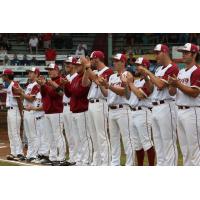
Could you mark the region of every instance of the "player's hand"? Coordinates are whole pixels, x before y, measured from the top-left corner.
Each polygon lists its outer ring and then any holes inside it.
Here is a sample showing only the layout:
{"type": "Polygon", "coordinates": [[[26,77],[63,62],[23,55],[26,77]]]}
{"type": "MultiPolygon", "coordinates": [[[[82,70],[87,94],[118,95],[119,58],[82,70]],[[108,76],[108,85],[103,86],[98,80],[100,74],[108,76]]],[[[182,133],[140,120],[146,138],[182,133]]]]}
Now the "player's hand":
{"type": "Polygon", "coordinates": [[[87,68],[91,68],[91,63],[89,59],[84,57],[80,57],[81,62],[85,69],[87,68]]]}
{"type": "Polygon", "coordinates": [[[149,72],[147,68],[141,66],[137,66],[137,71],[143,75],[146,76],[148,73],[149,72]]]}
{"type": "Polygon", "coordinates": [[[38,79],[36,79],[36,81],[39,85],[43,85],[47,82],[46,81],[45,77],[41,75],[41,77],[40,75],[38,79]]]}
{"type": "Polygon", "coordinates": [[[48,84],[54,88],[58,88],[59,86],[57,83],[51,80],[48,80],[48,84]]]}
{"type": "Polygon", "coordinates": [[[178,81],[177,77],[174,75],[172,76],[174,77],[169,76],[168,79],[168,83],[170,86],[177,87],[178,81]]]}
{"type": "Polygon", "coordinates": [[[64,85],[68,83],[69,83],[68,79],[66,78],[61,78],[60,83],[62,84],[60,85],[64,85]]]}
{"type": "Polygon", "coordinates": [[[101,76],[99,76],[98,79],[99,84],[104,87],[107,88],[109,87],[108,81],[104,78],[101,76]]]}
{"type": "Polygon", "coordinates": [[[28,111],[35,110],[32,108],[35,108],[31,105],[27,105],[25,109],[28,111]]]}
{"type": "Polygon", "coordinates": [[[14,87],[13,85],[13,88],[14,92],[20,95],[21,95],[25,92],[24,91],[21,87],[14,87]]]}

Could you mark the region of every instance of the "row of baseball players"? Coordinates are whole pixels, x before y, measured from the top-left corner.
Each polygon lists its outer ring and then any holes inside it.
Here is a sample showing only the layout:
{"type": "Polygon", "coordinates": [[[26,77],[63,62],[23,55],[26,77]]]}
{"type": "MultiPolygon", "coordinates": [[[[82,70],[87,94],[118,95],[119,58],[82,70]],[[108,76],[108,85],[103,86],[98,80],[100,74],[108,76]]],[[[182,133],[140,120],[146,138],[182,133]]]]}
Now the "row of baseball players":
{"type": "MultiPolygon", "coordinates": [[[[26,157],[29,162],[44,163],[50,162],[54,165],[105,165],[120,165],[121,146],[120,141],[121,136],[126,158],[126,165],[135,165],[135,154],[139,165],[143,165],[145,150],[147,154],[149,165],[154,165],[155,154],[157,165],[178,165],[177,135],[183,157],[183,165],[200,165],[200,145],[199,141],[200,131],[200,69],[195,62],[199,56],[199,47],[188,42],[184,47],[179,49],[183,54],[184,69],[180,70],[171,60],[169,54],[169,48],[165,45],[159,44],[153,49],[159,66],[154,74],[149,71],[149,61],[144,57],[140,57],[135,62],[139,78],[135,79],[125,68],[126,62],[126,56],[122,54],[116,54],[113,59],[115,73],[104,64],[104,54],[100,51],[93,51],[89,59],[83,58],[77,59],[70,56],[66,61],[66,70],[68,74],[66,78],[62,78],[59,73],[59,67],[55,64],[50,64],[46,68],[51,79],[47,81],[44,77],[40,76],[37,68],[30,69],[28,74],[30,82],[24,92],[16,83],[11,80],[7,92],[8,122],[8,132],[10,141],[11,153],[7,159],[24,159],[19,133],[20,121],[20,110],[23,117],[24,128],[28,141],[28,149],[26,157]],[[63,123],[69,149],[69,160],[66,162],[66,142],[63,132],[63,123]],[[23,107],[19,109],[21,96],[24,98],[23,107]]],[[[8,69],[3,72],[4,81],[9,77],[5,75],[13,72],[8,69]]]]}

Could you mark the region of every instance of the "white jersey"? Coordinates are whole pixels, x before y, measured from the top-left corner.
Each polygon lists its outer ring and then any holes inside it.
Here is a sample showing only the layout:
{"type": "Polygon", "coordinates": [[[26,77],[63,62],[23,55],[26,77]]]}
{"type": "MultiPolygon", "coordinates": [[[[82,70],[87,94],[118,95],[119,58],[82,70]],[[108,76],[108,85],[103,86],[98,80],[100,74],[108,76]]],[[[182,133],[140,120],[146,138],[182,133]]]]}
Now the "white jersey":
{"type": "MultiPolygon", "coordinates": [[[[174,100],[174,96],[173,98],[169,93],[168,88],[166,87],[161,90],[159,90],[157,86],[154,85],[154,89],[152,95],[152,102],[160,101],[161,100],[174,100]]],[[[163,66],[160,67],[156,70],[155,75],[156,77],[160,77],[163,81],[168,82],[164,79],[161,78],[165,75],[165,74],[168,69],[174,65],[170,64],[167,67],[163,68],[163,66]]]]}
{"type": "MultiPolygon", "coordinates": [[[[124,104],[122,105],[127,104],[127,105],[129,104],[129,100],[125,99],[127,98],[125,97],[120,96],[113,92],[109,89],[108,91],[108,95],[107,100],[108,105],[115,105],[124,104]]],[[[121,86],[122,84],[122,82],[119,75],[116,73],[112,75],[111,75],[109,79],[109,85],[116,86],[121,86]]],[[[126,76],[127,72],[128,71],[126,71],[121,74],[126,76]]]]}
{"type": "Polygon", "coordinates": [[[138,99],[138,103],[137,106],[146,107],[150,108],[152,107],[151,96],[147,96],[147,95],[142,89],[145,83],[145,80],[143,79],[138,79],[134,81],[134,85],[138,88],[142,88],[141,89],[145,95],[147,97],[144,99],[138,99]]]}
{"type": "MultiPolygon", "coordinates": [[[[34,107],[41,107],[43,105],[42,102],[42,97],[40,92],[38,92],[35,98],[34,105],[34,107]]],[[[45,112],[43,111],[34,111],[34,115],[37,117],[39,117],[44,116],[45,112]]]]}
{"type": "MultiPolygon", "coordinates": [[[[182,92],[181,90],[177,89],[176,100],[176,104],[180,106],[200,106],[200,95],[197,96],[199,97],[194,98],[182,92]]],[[[180,71],[177,77],[180,82],[185,85],[189,87],[191,87],[191,76],[193,72],[198,68],[194,65],[193,67],[189,69],[190,70],[184,69],[180,70],[180,71]]]]}
{"type": "MultiPolygon", "coordinates": [[[[69,82],[70,82],[79,74],[75,73],[72,75],[68,74],[66,77],[69,82]]],[[[68,98],[64,93],[63,98],[63,103],[69,103],[70,102],[70,98],[68,98]]]]}
{"type": "MultiPolygon", "coordinates": [[[[88,99],[106,99],[102,93],[100,87],[94,82],[92,82],[88,95],[88,99]]],[[[104,67],[103,69],[99,71],[95,70],[93,72],[98,76],[102,75],[107,69],[109,69],[108,67],[104,67]]]]}
{"type": "MultiPolygon", "coordinates": [[[[37,91],[33,93],[33,88],[38,85],[36,81],[32,83],[29,83],[27,87],[26,86],[25,94],[28,95],[32,96],[36,96],[39,91],[39,89],[37,89],[37,91]]],[[[27,101],[29,100],[24,99],[23,106],[25,107],[29,105],[32,106],[34,106],[34,100],[33,102],[27,101]]]]}
{"type": "Polygon", "coordinates": [[[15,84],[13,80],[8,87],[7,90],[6,103],[6,107],[14,107],[18,106],[17,101],[15,97],[20,97],[15,95],[14,96],[12,89],[12,88],[14,85],[15,84]]]}

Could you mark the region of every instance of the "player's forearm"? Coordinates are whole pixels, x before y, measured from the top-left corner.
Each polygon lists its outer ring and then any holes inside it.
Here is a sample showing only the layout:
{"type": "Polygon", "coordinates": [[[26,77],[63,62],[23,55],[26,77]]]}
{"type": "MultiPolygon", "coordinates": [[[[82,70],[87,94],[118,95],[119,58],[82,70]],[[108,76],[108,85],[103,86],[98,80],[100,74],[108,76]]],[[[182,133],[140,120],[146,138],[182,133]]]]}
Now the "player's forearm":
{"type": "Polygon", "coordinates": [[[127,100],[129,100],[131,95],[131,93],[128,83],[125,87],[125,96],[127,100]]]}
{"type": "Polygon", "coordinates": [[[145,97],[146,96],[142,93],[143,92],[138,89],[140,88],[135,87],[133,83],[130,83],[129,85],[132,92],[140,99],[144,99],[145,97]]]}
{"type": "Polygon", "coordinates": [[[121,87],[114,86],[110,85],[109,88],[110,90],[120,96],[125,96],[125,88],[121,87]]]}
{"type": "Polygon", "coordinates": [[[39,106],[41,107],[32,107],[32,110],[37,111],[43,111],[43,106],[39,106]]]}
{"type": "Polygon", "coordinates": [[[181,91],[187,95],[192,97],[195,98],[200,94],[200,90],[197,88],[192,88],[182,84],[179,82],[177,84],[177,88],[181,90],[181,91]]]}
{"type": "Polygon", "coordinates": [[[89,79],[89,70],[91,69],[89,69],[85,71],[82,79],[82,86],[85,87],[89,86],[91,83],[91,81],[89,79]]]}
{"type": "Polygon", "coordinates": [[[107,97],[108,95],[108,89],[107,89],[103,86],[99,85],[101,86],[99,86],[102,93],[104,97],[107,97]]]}
{"type": "Polygon", "coordinates": [[[159,88],[157,89],[161,89],[165,88],[167,84],[159,78],[154,75],[154,74],[149,71],[148,71],[147,75],[148,73],[149,76],[153,84],[154,84],[159,88]]]}
{"type": "Polygon", "coordinates": [[[149,92],[150,95],[153,91],[154,87],[154,86],[151,80],[147,77],[145,79],[145,86],[149,92]]]}
{"type": "Polygon", "coordinates": [[[35,100],[35,96],[27,95],[23,93],[22,92],[22,97],[27,100],[27,101],[32,102],[35,100]]]}

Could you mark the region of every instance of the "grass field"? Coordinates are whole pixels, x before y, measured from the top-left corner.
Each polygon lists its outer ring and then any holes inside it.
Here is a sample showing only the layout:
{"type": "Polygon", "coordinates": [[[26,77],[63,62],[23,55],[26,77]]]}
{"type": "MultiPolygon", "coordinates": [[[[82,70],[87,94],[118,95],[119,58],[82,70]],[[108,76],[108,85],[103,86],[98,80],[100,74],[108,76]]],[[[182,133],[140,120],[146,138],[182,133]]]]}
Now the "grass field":
{"type": "Polygon", "coordinates": [[[0,161],[0,166],[20,166],[20,165],[12,163],[0,161]]]}

